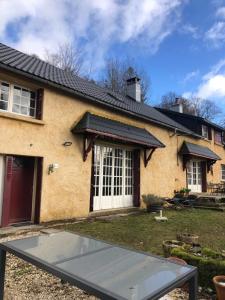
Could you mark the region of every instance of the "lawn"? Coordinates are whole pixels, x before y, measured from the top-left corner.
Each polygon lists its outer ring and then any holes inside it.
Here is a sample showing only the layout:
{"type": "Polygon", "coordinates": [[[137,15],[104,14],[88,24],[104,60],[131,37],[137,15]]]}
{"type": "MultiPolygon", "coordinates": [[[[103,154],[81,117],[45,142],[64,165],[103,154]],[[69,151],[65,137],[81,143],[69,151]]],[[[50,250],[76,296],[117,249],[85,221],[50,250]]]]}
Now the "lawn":
{"type": "Polygon", "coordinates": [[[199,235],[201,245],[209,247],[216,250],[220,250],[225,249],[225,212],[220,212],[207,210],[193,209],[187,209],[182,211],[168,210],[164,211],[164,214],[168,217],[168,221],[164,223],[155,222],[154,218],[155,214],[142,213],[137,215],[131,215],[110,220],[97,220],[85,221],[81,223],[66,225],[64,229],[87,235],[103,240],[119,244],[128,246],[128,247],[150,252],[156,254],[163,254],[162,249],[162,241],[168,239],[176,239],[176,234],[182,232],[195,233],[199,235]]]}

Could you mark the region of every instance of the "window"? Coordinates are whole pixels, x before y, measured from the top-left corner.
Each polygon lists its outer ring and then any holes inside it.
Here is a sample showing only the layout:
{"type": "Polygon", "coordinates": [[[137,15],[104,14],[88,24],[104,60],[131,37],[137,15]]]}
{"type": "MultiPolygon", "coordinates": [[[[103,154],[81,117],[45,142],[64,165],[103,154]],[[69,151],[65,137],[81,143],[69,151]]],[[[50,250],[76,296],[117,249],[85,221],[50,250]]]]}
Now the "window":
{"type": "Polygon", "coordinates": [[[202,136],[207,139],[208,139],[208,127],[206,125],[202,125],[202,136]]]}
{"type": "Polygon", "coordinates": [[[214,131],[214,141],[217,143],[222,144],[222,133],[217,131],[214,131]]]}
{"type": "Polygon", "coordinates": [[[7,112],[8,108],[9,94],[9,84],[2,82],[0,82],[0,109],[2,110],[6,110],[7,112]]]}
{"type": "Polygon", "coordinates": [[[225,164],[221,164],[221,178],[224,182],[225,180],[225,164]]]}
{"type": "Polygon", "coordinates": [[[37,116],[36,115],[37,103],[36,97],[36,93],[28,89],[3,82],[0,81],[0,110],[3,110],[18,114],[33,117],[37,116]]]}
{"type": "Polygon", "coordinates": [[[125,197],[133,194],[133,152],[129,150],[111,147],[107,147],[96,145],[94,147],[94,196],[120,196],[125,197]]]}

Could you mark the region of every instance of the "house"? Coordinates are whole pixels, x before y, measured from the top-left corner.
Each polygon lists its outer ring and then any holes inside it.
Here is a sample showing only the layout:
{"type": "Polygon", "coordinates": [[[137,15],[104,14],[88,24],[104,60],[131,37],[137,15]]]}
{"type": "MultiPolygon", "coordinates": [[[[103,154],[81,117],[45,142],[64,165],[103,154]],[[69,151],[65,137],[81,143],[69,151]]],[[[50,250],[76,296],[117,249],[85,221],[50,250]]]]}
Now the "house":
{"type": "Polygon", "coordinates": [[[131,78],[127,83],[127,96],[123,96],[53,66],[37,58],[20,52],[0,43],[0,124],[1,128],[0,145],[0,225],[5,226],[18,223],[29,222],[36,223],[87,216],[97,211],[141,206],[141,194],[152,193],[163,196],[172,196],[174,191],[188,185],[194,191],[206,191],[206,182],[219,182],[225,179],[225,152],[222,139],[219,143],[217,131],[223,133],[215,124],[204,125],[212,129],[208,135],[192,127],[148,105],[141,103],[140,90],[140,82],[138,78],[131,78]]]}

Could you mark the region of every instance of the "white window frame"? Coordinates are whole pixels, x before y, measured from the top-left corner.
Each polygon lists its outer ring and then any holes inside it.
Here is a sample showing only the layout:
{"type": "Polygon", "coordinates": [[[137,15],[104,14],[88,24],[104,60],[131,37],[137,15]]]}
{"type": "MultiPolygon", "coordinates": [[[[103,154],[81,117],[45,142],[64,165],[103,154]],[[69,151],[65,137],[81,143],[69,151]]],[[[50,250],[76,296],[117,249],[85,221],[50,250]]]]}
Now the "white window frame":
{"type": "Polygon", "coordinates": [[[208,127],[209,126],[203,125],[202,126],[202,136],[207,139],[209,138],[208,127]]]}
{"type": "Polygon", "coordinates": [[[36,91],[35,91],[31,89],[26,87],[19,84],[14,84],[9,82],[5,80],[0,79],[0,84],[3,83],[5,83],[9,85],[8,103],[8,108],[7,110],[1,109],[0,108],[0,112],[6,112],[21,116],[30,118],[35,119],[36,119],[37,107],[37,95],[36,91]],[[14,91],[14,87],[18,87],[18,88],[27,90],[27,91],[35,93],[35,101],[34,116],[26,115],[28,114],[23,114],[15,112],[13,112],[13,101],[14,91]]]}
{"type": "Polygon", "coordinates": [[[225,164],[221,164],[221,181],[225,181],[225,164]],[[223,170],[223,168],[224,168],[224,169],[223,170]]]}

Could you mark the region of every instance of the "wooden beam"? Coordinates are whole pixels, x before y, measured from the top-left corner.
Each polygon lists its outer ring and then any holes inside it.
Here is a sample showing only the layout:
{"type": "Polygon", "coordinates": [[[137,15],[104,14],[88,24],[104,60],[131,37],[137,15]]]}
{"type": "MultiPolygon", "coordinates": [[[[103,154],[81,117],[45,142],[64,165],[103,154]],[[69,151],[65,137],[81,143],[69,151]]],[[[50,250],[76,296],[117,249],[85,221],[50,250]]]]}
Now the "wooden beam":
{"type": "Polygon", "coordinates": [[[83,160],[85,163],[86,159],[87,161],[88,153],[91,151],[95,141],[98,136],[99,135],[91,135],[90,138],[89,145],[88,142],[88,138],[85,134],[84,136],[83,141],[83,160]]]}
{"type": "Polygon", "coordinates": [[[149,149],[144,149],[144,164],[145,168],[147,167],[148,163],[150,160],[156,148],[153,148],[149,149]],[[147,152],[147,151],[149,151],[148,155],[147,152]]]}

